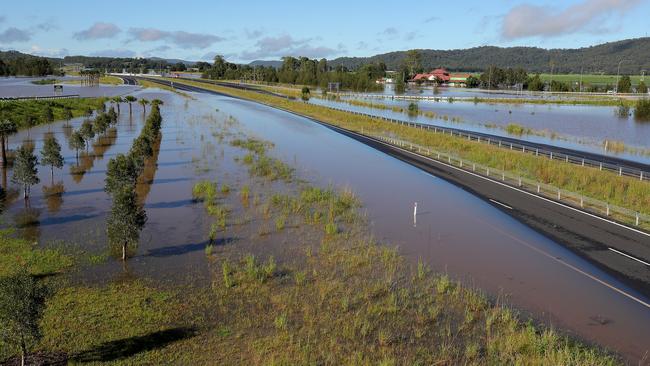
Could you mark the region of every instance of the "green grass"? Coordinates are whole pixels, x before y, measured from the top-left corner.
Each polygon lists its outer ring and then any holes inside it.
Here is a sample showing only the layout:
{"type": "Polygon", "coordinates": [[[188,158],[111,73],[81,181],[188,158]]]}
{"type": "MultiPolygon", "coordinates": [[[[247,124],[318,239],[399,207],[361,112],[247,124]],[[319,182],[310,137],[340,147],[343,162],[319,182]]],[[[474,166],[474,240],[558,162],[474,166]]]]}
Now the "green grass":
{"type": "Polygon", "coordinates": [[[12,101],[0,101],[0,118],[14,121],[17,125],[19,129],[26,128],[25,121],[28,116],[34,119],[34,125],[49,123],[44,112],[48,106],[52,109],[54,120],[60,120],[64,119],[64,110],[66,107],[71,109],[72,115],[75,117],[85,116],[90,112],[100,109],[106,101],[106,98],[68,98],[70,99],[50,100],[34,100],[12,101]]]}
{"type": "MultiPolygon", "coordinates": [[[[613,87],[617,84],[617,75],[586,74],[582,74],[582,79],[583,85],[588,83],[591,84],[595,84],[604,85],[609,84],[613,87]]],[[[581,74],[540,74],[540,78],[544,81],[548,81],[552,80],[559,81],[567,83],[579,83],[581,79],[581,74]]],[[[641,76],[639,75],[629,75],[633,85],[637,85],[639,83],[641,76]]],[[[648,82],[647,78],[645,81],[648,82]]]]}
{"type": "Polygon", "coordinates": [[[48,79],[44,79],[31,81],[32,84],[39,85],[48,85],[57,83],[57,79],[50,78],[48,79]]]}
{"type": "MultiPolygon", "coordinates": [[[[453,154],[463,159],[494,168],[508,171],[539,182],[552,185],[570,191],[646,214],[650,214],[650,185],[630,177],[620,177],[615,173],[544,158],[521,152],[469,141],[463,138],[439,134],[429,131],[393,124],[379,119],[356,115],[306,103],[294,103],[288,100],[258,93],[208,85],[198,85],[225,93],[253,100],[299,113],[354,131],[373,134],[389,134],[426,147],[453,154]]],[[[197,83],[183,81],[193,86],[197,83]]]]}
{"type": "Polygon", "coordinates": [[[13,237],[13,230],[10,229],[0,230],[0,276],[7,276],[13,274],[21,267],[26,267],[31,274],[36,275],[47,275],[60,273],[74,264],[73,258],[69,255],[64,253],[61,249],[43,249],[39,247],[38,243],[18,238],[13,237]]]}

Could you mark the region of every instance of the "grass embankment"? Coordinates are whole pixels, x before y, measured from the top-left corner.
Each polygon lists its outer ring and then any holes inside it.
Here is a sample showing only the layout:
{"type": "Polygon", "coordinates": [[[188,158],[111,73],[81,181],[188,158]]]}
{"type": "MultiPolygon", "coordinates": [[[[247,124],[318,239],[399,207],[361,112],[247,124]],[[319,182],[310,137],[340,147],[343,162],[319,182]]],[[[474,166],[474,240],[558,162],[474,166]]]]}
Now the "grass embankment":
{"type": "Polygon", "coordinates": [[[615,173],[535,156],[529,153],[505,149],[480,143],[468,141],[463,138],[435,133],[430,131],[394,124],[377,119],[334,110],[324,107],[311,104],[298,102],[254,92],[184,81],[184,83],[201,87],[212,88],[220,92],[256,101],[302,114],[351,130],[368,134],[391,135],[436,150],[453,154],[463,159],[490,167],[505,170],[539,182],[554,186],[646,214],[650,214],[650,184],[629,177],[619,176],[615,173]]]}
{"type": "Polygon", "coordinates": [[[50,78],[48,79],[43,79],[31,81],[32,84],[39,85],[48,85],[57,83],[57,79],[50,78]]]}
{"type": "MultiPolygon", "coordinates": [[[[109,75],[102,75],[104,76],[100,76],[99,81],[100,84],[109,85],[122,85],[123,83],[122,79],[118,77],[109,75]]],[[[66,80],[62,82],[65,84],[82,84],[82,80],[78,80],[66,80]]],[[[76,74],[70,73],[68,74],[70,75],[74,75],[76,74]]]]}
{"type": "Polygon", "coordinates": [[[7,119],[16,123],[19,129],[31,127],[27,125],[27,118],[32,118],[32,126],[42,124],[53,122],[53,121],[65,119],[65,110],[69,109],[73,117],[77,117],[89,115],[94,111],[102,108],[107,99],[105,98],[67,98],[69,99],[49,100],[32,100],[10,101],[0,101],[0,119],[7,119]],[[48,117],[48,108],[51,110],[52,114],[48,117]]]}
{"type": "MultiPolygon", "coordinates": [[[[502,305],[494,305],[480,294],[428,269],[424,264],[412,265],[399,255],[396,249],[376,244],[368,235],[363,218],[358,213],[359,202],[350,192],[314,187],[295,179],[292,168],[267,153],[272,146],[262,140],[237,138],[227,142],[243,151],[240,162],[258,188],[267,187],[263,197],[256,191],[253,200],[249,185],[218,187],[210,181],[200,182],[193,191],[194,199],[202,200],[207,212],[218,224],[223,212],[228,210],[226,197],[236,197],[241,206],[264,217],[263,222],[225,217],[226,223],[217,227],[211,237],[226,237],[237,225],[259,226],[268,221],[276,223],[276,230],[287,234],[282,246],[290,250],[287,260],[278,262],[260,246],[252,253],[242,252],[239,245],[218,245],[205,252],[212,271],[211,286],[191,287],[159,289],[153,284],[124,277],[104,285],[69,285],[64,282],[49,301],[41,323],[43,338],[35,349],[43,359],[66,360],[71,363],[152,364],[331,364],[369,365],[424,364],[521,364],[606,365],[620,364],[619,360],[595,348],[585,346],[550,330],[537,327],[520,319],[514,311],[502,305]],[[310,245],[290,245],[305,240],[305,235],[314,240],[310,245]],[[239,195],[229,195],[230,190],[237,190],[239,195]]],[[[12,355],[0,343],[0,361],[12,355]]]]}
{"type": "Polygon", "coordinates": [[[143,87],[144,88],[156,88],[165,90],[170,91],[182,96],[190,99],[194,99],[193,97],[188,94],[178,90],[169,86],[156,83],[143,79],[137,79],[138,85],[139,85],[143,87]]]}

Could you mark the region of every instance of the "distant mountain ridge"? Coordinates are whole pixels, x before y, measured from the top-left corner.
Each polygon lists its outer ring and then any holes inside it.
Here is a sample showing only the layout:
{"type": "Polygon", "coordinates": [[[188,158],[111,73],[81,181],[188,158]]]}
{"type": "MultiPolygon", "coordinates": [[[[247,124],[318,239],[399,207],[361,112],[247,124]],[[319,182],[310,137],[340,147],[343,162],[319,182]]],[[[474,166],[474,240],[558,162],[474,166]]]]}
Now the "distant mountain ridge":
{"type": "MultiPolygon", "coordinates": [[[[640,73],[643,69],[650,73],[650,37],[644,37],[613,42],[587,47],[572,49],[546,49],[535,47],[507,47],[483,46],[466,49],[442,50],[419,49],[422,59],[422,67],[426,70],[443,67],[456,71],[482,71],[493,65],[504,68],[509,67],[521,67],[531,72],[549,73],[552,67],[554,73],[592,73],[601,73],[615,74],[621,59],[621,73],[640,73]]],[[[407,51],[396,51],[367,57],[341,57],[327,61],[330,66],[342,65],[350,69],[355,69],[364,64],[378,62],[384,62],[389,70],[396,70],[405,59],[407,51]]],[[[249,64],[279,67],[282,61],[270,61],[257,60],[249,64]]]]}
{"type": "MultiPolygon", "coordinates": [[[[503,68],[512,67],[521,67],[530,72],[549,73],[552,68],[554,73],[597,73],[616,74],[620,62],[620,70],[622,74],[637,74],[644,70],[650,74],[650,37],[623,40],[575,49],[547,49],[535,47],[507,47],[483,46],[466,49],[444,50],[420,49],[422,69],[428,70],[440,67],[445,67],[453,71],[482,71],[492,65],[503,68]]],[[[342,65],[350,69],[355,69],[366,63],[384,62],[389,70],[397,70],[405,59],[408,51],[395,51],[367,57],[341,57],[327,61],[330,66],[342,65]]],[[[82,63],[89,67],[122,63],[143,59],[80,56],[67,56],[63,58],[46,58],[57,65],[68,63],[82,63]]],[[[148,57],[149,64],[157,66],[181,62],[191,67],[197,62],[178,59],[167,59],[156,57],[148,57]]],[[[21,57],[37,57],[15,51],[0,51],[0,60],[9,60],[21,57]]],[[[280,67],[283,62],[279,60],[258,60],[248,63],[252,66],[258,65],[280,67]]]]}

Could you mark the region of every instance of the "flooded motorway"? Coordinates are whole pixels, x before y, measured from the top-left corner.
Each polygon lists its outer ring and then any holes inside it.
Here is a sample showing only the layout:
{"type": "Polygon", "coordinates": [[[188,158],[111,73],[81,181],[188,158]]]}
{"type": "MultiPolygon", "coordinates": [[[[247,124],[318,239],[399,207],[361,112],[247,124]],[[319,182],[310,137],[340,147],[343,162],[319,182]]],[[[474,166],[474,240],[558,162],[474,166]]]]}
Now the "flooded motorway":
{"type": "MultiPolygon", "coordinates": [[[[179,278],[201,277],[207,266],[203,251],[207,229],[202,219],[204,208],[191,202],[192,185],[204,176],[203,166],[219,165],[220,175],[233,174],[229,179],[238,179],[232,159],[212,160],[214,155],[227,148],[211,137],[211,125],[215,120],[233,116],[248,133],[275,143],[274,154],[297,167],[298,175],[316,184],[350,188],[362,201],[374,235],[382,243],[399,246],[401,252],[414,261],[421,259],[432,267],[485,292],[493,299],[511,304],[545,325],[568,330],[572,334],[620,352],[631,360],[641,359],[650,346],[650,308],[607,287],[603,282],[643,300],[641,296],[556,243],[515,220],[486,202],[453,185],[303,118],[254,103],[226,97],[196,94],[192,100],[167,92],[146,90],[136,93],[138,97],[163,99],[163,124],[161,149],[157,156],[157,169],[151,173],[151,184],[145,188],[145,207],[149,218],[142,235],[138,256],[128,264],[136,275],[158,277],[172,282],[179,278]],[[414,221],[413,206],[417,201],[418,213],[414,221]]],[[[55,171],[55,180],[51,182],[48,168],[40,167],[41,184],[32,188],[34,195],[28,208],[16,194],[8,195],[2,217],[4,224],[18,224],[20,234],[49,245],[58,245],[57,240],[71,241],[82,250],[97,253],[105,247],[104,222],[111,203],[103,190],[106,164],[113,155],[127,151],[142,126],[142,109],[134,105],[131,119],[124,104],[117,130],[76,162],[74,152],[68,149],[66,139],[69,129],[61,122],[24,131],[10,138],[11,149],[29,135],[39,152],[44,133],[51,130],[60,141],[66,161],[63,171],[55,171]],[[55,200],[43,193],[43,186],[64,185],[66,192],[55,200]],[[69,174],[73,165],[82,165],[84,174],[69,174]]],[[[110,261],[87,270],[89,277],[113,276],[121,271],[120,265],[110,261]]],[[[74,120],[73,125],[78,126],[82,120],[74,120]]]]}

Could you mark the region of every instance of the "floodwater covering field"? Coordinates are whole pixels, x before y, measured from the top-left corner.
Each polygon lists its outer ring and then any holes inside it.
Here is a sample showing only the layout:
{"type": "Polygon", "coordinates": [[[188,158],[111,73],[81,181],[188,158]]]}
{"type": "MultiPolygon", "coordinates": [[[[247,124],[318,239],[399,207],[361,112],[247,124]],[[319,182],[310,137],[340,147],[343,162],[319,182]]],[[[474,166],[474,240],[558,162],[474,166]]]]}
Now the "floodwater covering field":
{"type": "MultiPolygon", "coordinates": [[[[396,246],[413,261],[420,259],[437,270],[487,292],[491,298],[510,303],[544,324],[559,328],[622,353],[629,359],[640,360],[648,349],[650,309],[618,293],[584,274],[589,274],[639,298],[643,297],[556,243],[525,226],[486,202],[457,187],[300,117],[251,102],[226,97],[192,94],[193,99],[162,91],[145,90],[135,93],[137,97],[161,99],[163,120],[161,149],[155,157],[158,169],[147,172],[150,184],[142,184],[137,188],[145,200],[148,221],[142,233],[137,255],[127,263],[131,276],[155,278],[175,283],[207,280],[208,265],[204,251],[209,229],[203,206],[192,200],[192,188],[197,181],[207,179],[234,186],[248,182],[248,173],[235,160],[241,153],[220,140],[218,124],[236,123],[247,135],[257,136],[274,144],[273,154],[298,169],[296,175],[317,185],[351,189],[363,203],[371,231],[380,242],[396,246]],[[413,203],[418,202],[418,216],[413,216],[413,203]]],[[[29,136],[39,152],[45,132],[53,131],[63,147],[66,165],[62,171],[55,171],[54,183],[64,186],[65,193],[60,196],[45,196],[42,187],[51,185],[49,169],[41,166],[39,174],[42,183],[32,188],[33,195],[27,208],[13,186],[7,197],[2,218],[4,225],[19,225],[19,234],[48,245],[61,245],[60,240],[86,255],[92,255],[97,263],[82,269],[86,281],[102,281],[123,275],[122,265],[106,257],[105,222],[111,199],[103,192],[106,164],[111,157],[127,151],[143,125],[142,107],[134,104],[131,118],[126,104],[122,104],[118,127],[79,159],[85,174],[70,174],[71,167],[77,164],[74,152],[68,149],[66,137],[70,130],[61,122],[33,128],[10,137],[10,148],[29,136]]],[[[233,231],[219,245],[248,248],[270,241],[255,233],[233,231]]],[[[283,242],[279,240],[266,249],[281,259],[283,242]]],[[[71,122],[76,128],[82,121],[78,119],[71,122]]]]}
{"type": "MultiPolygon", "coordinates": [[[[31,82],[45,79],[41,77],[2,77],[0,80],[0,98],[5,97],[33,97],[54,96],[54,90],[53,85],[36,85],[31,82]]],[[[136,86],[120,85],[102,85],[90,87],[73,84],[63,84],[62,95],[70,95],[77,94],[83,97],[108,97],[130,93],[136,90],[136,86]]],[[[55,79],[66,81],[78,80],[78,78],[72,77],[58,77],[55,79]]]]}
{"type": "Polygon", "coordinates": [[[618,107],[588,105],[477,103],[462,101],[449,102],[445,101],[414,101],[421,112],[435,112],[435,119],[421,114],[414,115],[393,111],[391,107],[399,107],[406,111],[411,101],[405,100],[377,99],[359,99],[364,103],[389,106],[387,109],[379,109],[368,106],[351,105],[343,101],[328,100],[320,98],[310,98],[311,103],[329,106],[391,118],[406,120],[504,136],[519,138],[524,140],[608,155],[621,157],[635,161],[650,163],[650,123],[637,121],[631,115],[623,116],[617,115],[618,107]],[[508,133],[507,128],[511,124],[532,130],[528,133],[518,134],[508,133]]]}

